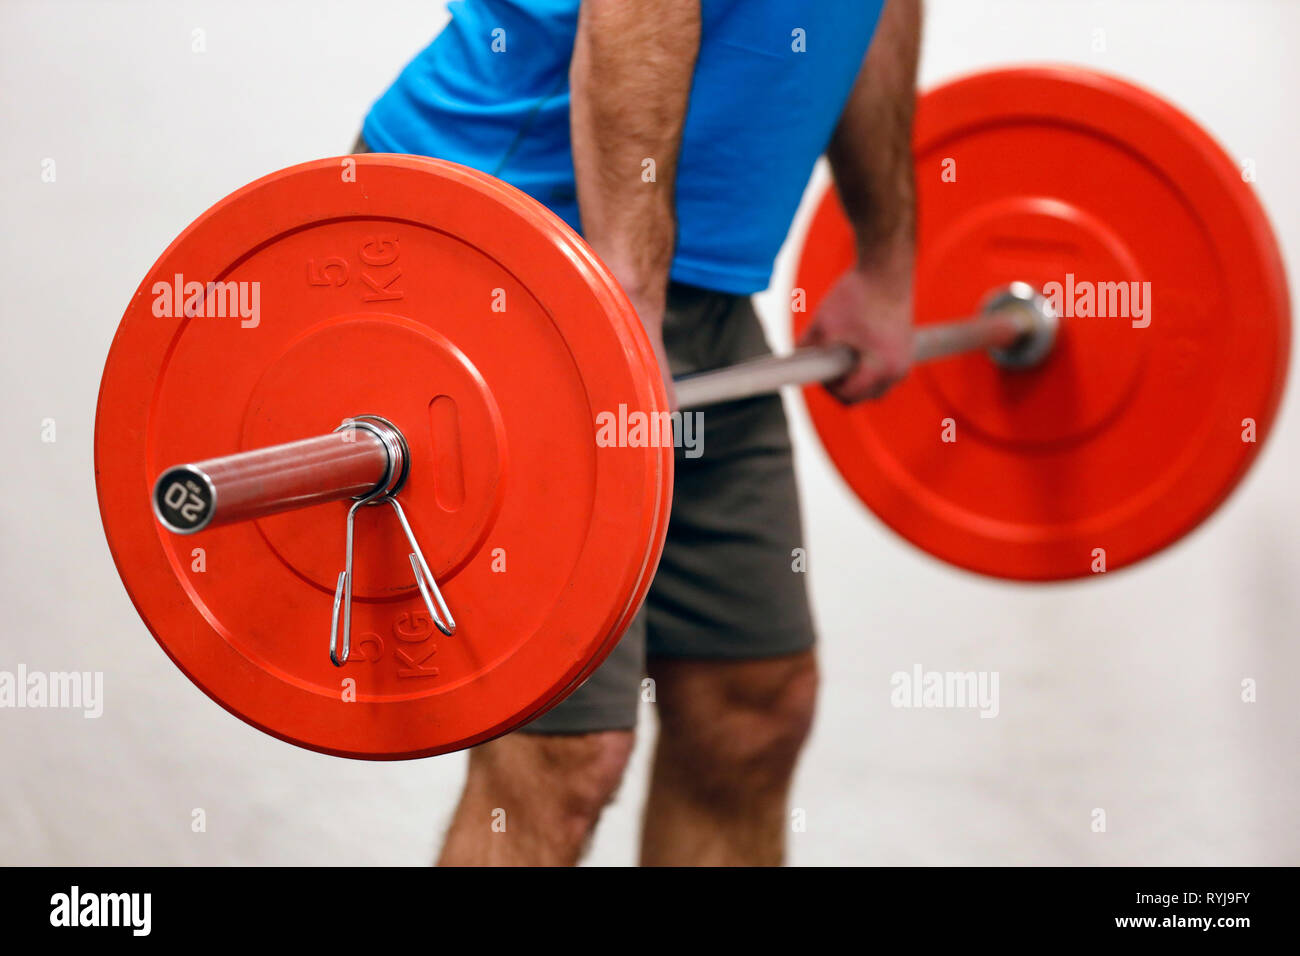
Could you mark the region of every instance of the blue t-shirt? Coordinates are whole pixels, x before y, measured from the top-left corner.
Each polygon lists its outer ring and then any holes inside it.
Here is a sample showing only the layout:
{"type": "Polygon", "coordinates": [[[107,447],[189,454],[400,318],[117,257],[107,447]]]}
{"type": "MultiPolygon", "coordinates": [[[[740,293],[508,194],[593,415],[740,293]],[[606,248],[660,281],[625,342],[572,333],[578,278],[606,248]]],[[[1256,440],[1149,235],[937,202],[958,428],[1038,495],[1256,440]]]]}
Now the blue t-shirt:
{"type": "MultiPolygon", "coordinates": [[[[679,233],[670,276],[679,282],[743,295],[764,289],[814,163],[826,147],[870,43],[883,1],[702,0],[702,36],[679,157],[675,199],[679,233]]],[[[461,0],[448,4],[452,19],[372,107],[363,126],[363,136],[373,151],[426,155],[454,161],[498,176],[542,202],[580,231],[570,140],[568,74],[580,0],[461,0]]]]}

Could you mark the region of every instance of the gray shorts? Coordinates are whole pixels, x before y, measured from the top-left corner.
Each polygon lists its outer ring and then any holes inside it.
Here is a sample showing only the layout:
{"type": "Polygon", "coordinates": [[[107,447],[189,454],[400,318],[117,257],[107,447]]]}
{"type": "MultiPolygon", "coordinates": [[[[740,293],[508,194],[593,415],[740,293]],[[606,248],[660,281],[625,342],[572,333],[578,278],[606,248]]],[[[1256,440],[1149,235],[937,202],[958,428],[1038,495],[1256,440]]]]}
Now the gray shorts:
{"type": "MultiPolygon", "coordinates": [[[[647,657],[745,660],[794,654],[811,648],[814,638],[803,565],[794,552],[804,547],[788,426],[780,397],[772,395],[703,408],[703,454],[688,458],[686,448],[676,448],[674,498],[663,556],[644,606],[616,648],[593,675],[565,699],[522,729],[529,733],[569,734],[633,728],[635,724],[647,657]]],[[[670,287],[664,328],[665,346],[674,376],[720,367],[771,353],[749,298],[674,284],[670,287]]],[[[360,139],[353,152],[368,151],[360,139]]]]}

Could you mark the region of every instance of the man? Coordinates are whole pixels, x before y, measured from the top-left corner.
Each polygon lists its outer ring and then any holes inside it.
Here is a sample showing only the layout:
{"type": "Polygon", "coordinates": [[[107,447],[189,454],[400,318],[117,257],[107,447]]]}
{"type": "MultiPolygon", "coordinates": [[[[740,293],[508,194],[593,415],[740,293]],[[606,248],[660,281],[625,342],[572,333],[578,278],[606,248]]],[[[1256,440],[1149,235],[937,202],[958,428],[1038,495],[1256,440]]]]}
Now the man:
{"type": "MultiPolygon", "coordinates": [[[[779,0],[468,0],[450,4],[452,20],[413,61],[367,115],[358,149],[431,155],[479,168],[530,192],[578,229],[623,285],[654,344],[666,376],[735,363],[769,351],[748,297],[765,286],[816,158],[825,151],[858,240],[858,264],[829,292],[804,344],[847,343],[859,351],[859,364],[831,389],[846,403],[875,397],[906,372],[910,343],[914,213],[910,142],[921,0],[794,4],[779,0]]],[[[767,396],[708,409],[703,457],[677,456],[676,493],[664,556],[645,608],[613,654],[583,686],[524,730],[472,750],[467,781],[441,853],[442,864],[575,864],[621,777],[630,752],[643,674],[653,678],[659,731],[640,851],[643,864],[777,864],[783,859],[788,787],[812,719],[818,678],[804,577],[792,570],[791,550],[803,545],[787,427],[779,396],[767,396]],[[506,809],[507,832],[493,832],[495,809],[506,809]]]]}

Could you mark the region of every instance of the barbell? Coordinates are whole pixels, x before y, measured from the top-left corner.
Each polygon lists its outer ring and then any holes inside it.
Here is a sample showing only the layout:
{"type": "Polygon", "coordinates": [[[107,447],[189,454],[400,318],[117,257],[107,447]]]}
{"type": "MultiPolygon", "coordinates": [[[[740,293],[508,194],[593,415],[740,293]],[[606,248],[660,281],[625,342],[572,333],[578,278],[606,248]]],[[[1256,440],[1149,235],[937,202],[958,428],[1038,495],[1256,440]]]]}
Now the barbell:
{"type": "MultiPolygon", "coordinates": [[[[309,162],[259,179],[209,208],[164,251],[129,303],[106,363],[96,420],[95,471],[106,536],[125,586],[160,645],[193,682],[234,714],[276,737],[325,753],[380,760],[457,751],[520,727],[576,688],[609,653],[643,602],[663,547],[672,496],[674,418],[694,413],[707,429],[709,407],[801,383],[817,431],[848,485],[884,522],[930,553],[969,570],[1022,581],[1079,578],[1130,565],[1178,540],[1214,511],[1247,471],[1275,417],[1288,366],[1290,313],[1284,271],[1265,215],[1231,160],[1193,121],[1150,93],[1095,72],[1058,68],[1003,70],[962,79],[924,95],[917,111],[918,252],[913,373],[881,401],[845,408],[817,384],[843,376],[856,359],[846,347],[810,348],[676,380],[680,412],[671,412],[648,338],[616,281],[574,232],[537,202],[489,176],[430,158],[377,154],[309,162]]],[[[853,236],[830,190],[816,209],[798,266],[791,311],[797,333],[854,257],[853,236]]]]}

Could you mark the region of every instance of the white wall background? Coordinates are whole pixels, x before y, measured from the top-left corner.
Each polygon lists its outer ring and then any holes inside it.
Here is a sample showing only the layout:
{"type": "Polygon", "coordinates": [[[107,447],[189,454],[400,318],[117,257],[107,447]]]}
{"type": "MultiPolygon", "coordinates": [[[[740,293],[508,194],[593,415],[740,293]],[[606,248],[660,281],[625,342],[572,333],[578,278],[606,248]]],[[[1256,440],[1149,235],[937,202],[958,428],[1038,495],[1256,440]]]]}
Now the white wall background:
{"type": "MultiPolygon", "coordinates": [[[[107,708],[99,721],[62,711],[0,710],[0,863],[427,863],[458,792],[464,756],[374,765],[322,757],[265,738],[212,704],[169,664],[137,617],[117,577],[99,528],[90,458],[99,372],[119,317],[138,281],[171,238],[216,198],[277,167],[346,150],[369,103],[444,19],[440,3],[6,0],[0,7],[0,186],[4,224],[0,261],[4,462],[0,474],[0,669],[104,670],[107,708]],[[57,419],[57,443],[39,441],[41,419],[57,419]],[[40,161],[57,159],[57,183],[40,182],[40,161]],[[193,807],[207,810],[207,833],[190,832],[193,807]],[[191,53],[192,29],[206,30],[207,53],[191,53]]],[[[993,583],[944,568],[893,537],[852,499],[828,465],[796,400],[792,400],[826,680],[819,720],[793,796],[809,827],[791,838],[792,863],[1281,864],[1300,862],[1297,802],[1300,522],[1293,485],[1300,455],[1293,387],[1277,431],[1254,473],[1218,516],[1185,543],[1138,570],[1077,585],[1028,588],[993,583]],[[891,710],[888,675],[918,662],[929,668],[999,670],[1002,716],[982,721],[972,712],[891,710]],[[1242,677],[1259,680],[1259,703],[1239,702],[1242,677]],[[1107,809],[1109,832],[1090,832],[1091,808],[1107,809]]],[[[1300,4],[1278,0],[930,0],[923,69],[927,85],[976,67],[1032,60],[1077,61],[1130,77],[1180,103],[1239,157],[1252,157],[1293,278],[1300,275],[1296,38],[1300,38],[1300,4]],[[1093,29],[1106,30],[1108,53],[1092,53],[1093,29]]],[[[630,776],[595,839],[591,863],[631,863],[649,741],[643,733],[630,776]]],[[[781,311],[792,265],[788,249],[764,308],[776,342],[785,343],[781,311]]]]}

